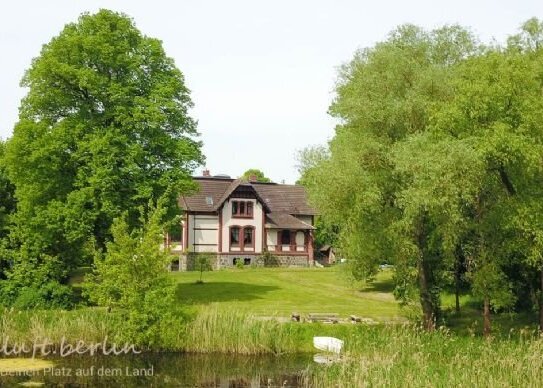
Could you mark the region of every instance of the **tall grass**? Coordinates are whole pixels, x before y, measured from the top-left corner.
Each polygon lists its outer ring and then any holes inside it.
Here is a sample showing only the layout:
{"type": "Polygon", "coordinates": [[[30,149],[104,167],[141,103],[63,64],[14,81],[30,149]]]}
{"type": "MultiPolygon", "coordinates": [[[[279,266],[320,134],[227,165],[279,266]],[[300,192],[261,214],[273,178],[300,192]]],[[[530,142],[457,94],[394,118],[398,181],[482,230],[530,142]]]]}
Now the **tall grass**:
{"type": "Polygon", "coordinates": [[[303,383],[309,387],[380,387],[455,387],[459,386],[480,387],[507,387],[512,386],[535,387],[540,386],[543,379],[543,341],[525,333],[512,334],[509,339],[486,340],[479,337],[463,337],[452,335],[446,331],[429,334],[410,326],[383,327],[358,328],[346,339],[347,349],[342,361],[329,366],[311,365],[304,374],[303,383]]]}
{"type": "MultiPolygon", "coordinates": [[[[475,386],[484,387],[521,386],[540,386],[543,379],[543,341],[533,332],[521,330],[510,333],[509,337],[489,339],[473,336],[452,334],[445,329],[432,333],[427,333],[412,325],[328,325],[293,323],[284,323],[271,319],[266,320],[238,311],[226,312],[212,305],[199,311],[179,327],[169,327],[164,335],[169,338],[169,347],[151,350],[170,350],[199,353],[221,353],[250,355],[313,352],[312,337],[316,335],[331,335],[345,340],[345,352],[340,362],[327,366],[315,364],[309,366],[302,374],[302,384],[309,387],[352,387],[377,386],[408,387],[475,386]]],[[[100,310],[83,309],[72,311],[40,311],[20,312],[9,310],[3,311],[0,321],[0,337],[9,336],[11,342],[31,342],[38,338],[46,337],[57,343],[62,337],[71,342],[82,340],[89,342],[101,342],[106,335],[113,341],[122,334],[123,323],[118,315],[100,310]]]]}
{"type": "Polygon", "coordinates": [[[8,343],[25,343],[30,344],[47,339],[54,344],[59,344],[63,337],[66,342],[74,343],[79,340],[87,342],[102,342],[106,336],[112,340],[117,337],[116,331],[122,322],[116,314],[109,314],[102,310],[94,309],[85,309],[68,311],[60,310],[39,310],[19,311],[11,309],[0,310],[0,337],[9,338],[8,343]]]}
{"type": "Polygon", "coordinates": [[[225,312],[213,306],[199,312],[194,319],[186,325],[182,348],[186,352],[209,353],[213,352],[226,353],[233,353],[246,355],[253,354],[272,354],[295,353],[309,350],[307,341],[311,341],[311,334],[307,327],[303,327],[289,323],[282,323],[273,319],[264,320],[253,315],[237,311],[225,312]]]}
{"type": "MultiPolygon", "coordinates": [[[[199,353],[234,353],[243,355],[296,353],[312,351],[312,337],[317,334],[336,335],[347,332],[351,327],[340,326],[306,325],[294,323],[282,323],[275,319],[263,319],[248,313],[237,311],[226,312],[212,304],[207,308],[195,312],[177,325],[161,327],[161,344],[147,350],[160,351],[177,351],[199,353]]],[[[119,314],[109,313],[102,309],[81,309],[71,311],[49,310],[39,310],[24,311],[6,310],[0,311],[0,340],[9,336],[9,343],[32,343],[37,340],[49,339],[53,344],[59,344],[63,337],[67,343],[74,343],[81,340],[87,343],[102,342],[107,335],[109,343],[114,342],[121,344],[127,341],[124,331],[124,322],[119,314]]]]}

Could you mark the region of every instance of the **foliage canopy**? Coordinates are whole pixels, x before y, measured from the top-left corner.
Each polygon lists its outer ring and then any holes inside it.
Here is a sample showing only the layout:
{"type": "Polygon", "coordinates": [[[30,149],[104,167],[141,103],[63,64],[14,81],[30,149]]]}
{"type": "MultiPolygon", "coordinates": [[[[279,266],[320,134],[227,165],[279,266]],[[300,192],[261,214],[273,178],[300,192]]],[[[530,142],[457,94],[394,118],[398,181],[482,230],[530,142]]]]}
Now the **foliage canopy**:
{"type": "Polygon", "coordinates": [[[138,208],[147,206],[149,199],[166,198],[167,218],[171,219],[178,213],[177,200],[179,193],[192,189],[191,172],[202,160],[195,122],[187,113],[192,103],[182,75],[171,58],[167,57],[159,40],[142,35],[128,16],[101,9],[97,14],[83,14],[77,22],[66,25],[60,34],[47,43],[25,74],[21,84],[29,89],[21,103],[19,120],[7,145],[5,163],[9,178],[15,186],[18,205],[11,234],[13,268],[7,273],[12,285],[7,299],[17,298],[16,289],[23,286],[38,287],[47,280],[65,282],[70,269],[92,260],[94,248],[103,249],[110,238],[110,228],[114,220],[125,213],[128,230],[141,226],[138,208]]]}

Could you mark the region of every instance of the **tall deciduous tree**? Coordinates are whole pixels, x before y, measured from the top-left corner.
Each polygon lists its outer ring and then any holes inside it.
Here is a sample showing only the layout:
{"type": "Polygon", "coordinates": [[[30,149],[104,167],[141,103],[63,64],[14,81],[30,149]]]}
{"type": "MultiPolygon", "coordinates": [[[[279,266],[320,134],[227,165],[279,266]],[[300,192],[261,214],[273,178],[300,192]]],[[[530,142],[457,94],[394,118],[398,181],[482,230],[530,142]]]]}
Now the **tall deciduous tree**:
{"type": "MultiPolygon", "coordinates": [[[[168,197],[169,215],[177,212],[176,196],[192,187],[190,176],[192,171],[202,160],[195,122],[187,113],[192,104],[182,74],[164,51],[160,41],[143,35],[128,16],[103,9],[96,14],[83,14],[76,23],[68,23],[61,33],[44,46],[39,57],[35,58],[21,82],[29,91],[21,103],[19,120],[7,147],[6,164],[9,176],[15,185],[18,205],[13,236],[20,249],[10,281],[21,286],[39,286],[42,266],[54,266],[45,271],[53,281],[64,281],[70,268],[89,260],[94,245],[103,248],[110,237],[109,229],[114,219],[128,211],[127,221],[129,229],[139,225],[138,207],[147,205],[150,198],[168,197]]],[[[16,297],[16,288],[10,287],[10,297],[16,297]]]]}
{"type": "Polygon", "coordinates": [[[329,146],[329,156],[320,160],[305,172],[303,180],[310,188],[311,197],[326,217],[342,226],[341,235],[344,252],[358,262],[359,275],[366,276],[374,270],[376,263],[388,256],[394,258],[396,266],[397,295],[408,299],[414,284],[418,291],[426,327],[431,328],[435,317],[439,312],[439,292],[446,272],[458,271],[459,264],[467,270],[473,293],[483,301],[484,333],[490,334],[490,310],[511,306],[520,293],[511,281],[524,282],[525,288],[531,289],[529,276],[522,279],[514,272],[520,269],[523,274],[530,268],[542,273],[539,297],[541,327],[543,327],[543,280],[541,199],[543,195],[543,137],[543,102],[541,95],[543,84],[543,24],[535,18],[522,25],[522,33],[509,39],[508,47],[477,48],[469,34],[455,26],[427,33],[412,27],[399,28],[388,40],[360,53],[344,68],[338,87],[338,96],[330,111],[343,120],[329,146]]]}
{"type": "MultiPolygon", "coordinates": [[[[354,272],[360,277],[372,276],[380,262],[394,261],[397,269],[397,295],[407,302],[417,290],[426,328],[432,329],[439,312],[440,271],[445,267],[438,242],[443,230],[453,226],[449,223],[440,224],[432,217],[446,201],[457,202],[455,198],[434,199],[424,188],[410,185],[421,166],[410,166],[407,160],[412,142],[429,143],[423,137],[430,129],[431,117],[436,107],[453,93],[448,82],[454,65],[476,51],[476,44],[471,35],[460,27],[453,26],[427,32],[408,24],[391,33],[388,40],[368,49],[358,52],[353,60],[342,68],[337,88],[337,96],[329,111],[342,122],[336,129],[336,134],[329,145],[330,156],[317,162],[317,167],[309,168],[303,179],[309,188],[310,196],[324,216],[333,224],[341,225],[340,242],[343,254],[356,263],[354,272]]],[[[438,190],[449,182],[440,180],[438,168],[427,172],[436,175],[430,181],[438,190]]],[[[449,166],[464,155],[459,152],[442,163],[449,166]]],[[[433,152],[441,152],[447,145],[438,143],[433,152]]],[[[436,161],[431,155],[421,155],[420,164],[424,163],[424,157],[436,161]]],[[[452,171],[449,178],[454,178],[452,171]]]]}

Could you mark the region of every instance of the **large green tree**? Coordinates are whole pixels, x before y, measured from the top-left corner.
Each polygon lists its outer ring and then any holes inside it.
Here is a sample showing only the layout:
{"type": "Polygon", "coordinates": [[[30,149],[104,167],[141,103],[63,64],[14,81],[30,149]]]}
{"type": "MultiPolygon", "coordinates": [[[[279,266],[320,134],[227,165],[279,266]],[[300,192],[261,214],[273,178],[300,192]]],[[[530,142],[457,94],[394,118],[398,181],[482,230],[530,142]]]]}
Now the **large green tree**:
{"type": "Polygon", "coordinates": [[[15,186],[18,206],[12,238],[18,249],[14,259],[16,264],[10,275],[8,298],[16,298],[19,287],[36,287],[47,281],[64,282],[70,268],[89,261],[95,247],[104,248],[109,238],[112,221],[127,212],[128,228],[139,227],[139,206],[147,206],[150,198],[168,197],[169,217],[176,213],[178,193],[192,189],[191,172],[202,160],[195,122],[187,113],[192,104],[182,74],[164,51],[160,41],[143,35],[128,16],[102,9],[97,14],[83,14],[76,23],[70,23],[45,46],[24,75],[21,85],[29,89],[21,103],[19,120],[8,143],[6,154],[6,165],[9,176],[15,186]]]}
{"type": "Polygon", "coordinates": [[[426,328],[432,328],[439,313],[440,290],[452,272],[458,285],[461,271],[467,271],[473,294],[483,301],[484,333],[490,334],[490,311],[510,306],[534,286],[528,271],[540,272],[541,283],[538,292],[541,322],[543,328],[543,275],[541,214],[543,142],[542,56],[543,24],[535,18],[523,25],[521,33],[510,38],[507,47],[479,47],[469,33],[457,27],[446,27],[428,33],[411,26],[404,26],[393,32],[387,41],[359,53],[342,71],[331,113],[342,120],[325,156],[306,169],[303,178],[312,198],[325,218],[341,226],[340,239],[344,252],[355,264],[355,273],[360,277],[371,276],[379,262],[392,258],[396,266],[396,294],[407,302],[417,291],[426,328]]]}
{"type": "MultiPolygon", "coordinates": [[[[438,223],[432,216],[434,204],[426,193],[409,193],[411,176],[408,171],[397,170],[396,165],[401,165],[403,144],[412,136],[428,133],[433,110],[453,93],[448,82],[453,65],[476,52],[476,43],[470,34],[461,28],[454,26],[428,32],[408,24],[391,33],[388,40],[356,53],[354,59],[342,67],[336,91],[337,95],[329,111],[342,122],[336,129],[336,134],[329,144],[329,156],[317,163],[317,167],[309,168],[302,180],[309,188],[310,196],[329,223],[341,226],[340,243],[344,255],[353,262],[355,275],[363,279],[375,273],[379,263],[394,261],[397,269],[397,295],[407,302],[414,296],[413,291],[417,289],[426,327],[432,328],[439,313],[439,299],[440,273],[445,266],[438,242],[441,235],[438,223]]],[[[444,162],[451,164],[454,160],[444,162]]]]}

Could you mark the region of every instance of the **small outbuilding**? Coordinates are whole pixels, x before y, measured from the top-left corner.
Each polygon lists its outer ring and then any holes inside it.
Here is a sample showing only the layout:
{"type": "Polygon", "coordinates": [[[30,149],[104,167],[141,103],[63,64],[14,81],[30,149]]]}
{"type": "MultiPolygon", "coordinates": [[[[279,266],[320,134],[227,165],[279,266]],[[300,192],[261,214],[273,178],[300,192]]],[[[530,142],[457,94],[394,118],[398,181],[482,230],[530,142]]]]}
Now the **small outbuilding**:
{"type": "Polygon", "coordinates": [[[321,264],[326,265],[330,265],[336,263],[336,255],[335,248],[330,245],[323,245],[319,250],[319,260],[321,264]]]}

